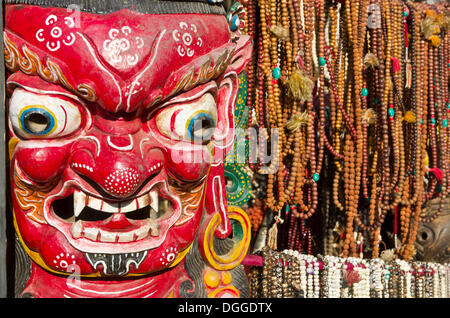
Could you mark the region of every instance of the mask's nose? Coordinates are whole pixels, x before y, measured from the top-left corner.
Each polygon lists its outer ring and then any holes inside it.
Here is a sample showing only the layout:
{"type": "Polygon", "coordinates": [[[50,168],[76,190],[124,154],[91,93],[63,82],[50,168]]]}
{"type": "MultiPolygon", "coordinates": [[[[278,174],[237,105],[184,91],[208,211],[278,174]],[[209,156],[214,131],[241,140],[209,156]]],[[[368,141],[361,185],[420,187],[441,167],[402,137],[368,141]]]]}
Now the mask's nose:
{"type": "Polygon", "coordinates": [[[140,133],[135,135],[117,136],[101,135],[86,137],[75,145],[71,161],[71,167],[76,173],[84,178],[88,183],[97,185],[107,194],[112,197],[122,199],[133,196],[151,176],[157,174],[163,166],[162,156],[159,151],[148,152],[145,157],[141,152],[139,141],[142,137],[140,133]]]}

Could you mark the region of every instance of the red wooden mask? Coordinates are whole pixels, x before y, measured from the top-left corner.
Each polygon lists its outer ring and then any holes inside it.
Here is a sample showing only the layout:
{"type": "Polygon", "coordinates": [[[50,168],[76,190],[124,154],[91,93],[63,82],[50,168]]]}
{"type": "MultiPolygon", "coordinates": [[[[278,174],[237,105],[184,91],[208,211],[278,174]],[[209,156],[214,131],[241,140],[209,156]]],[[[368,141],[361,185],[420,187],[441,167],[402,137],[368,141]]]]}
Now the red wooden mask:
{"type": "MultiPolygon", "coordinates": [[[[14,4],[6,5],[4,40],[6,65],[9,71],[7,82],[8,93],[12,197],[16,230],[26,250],[35,264],[35,281],[48,281],[51,273],[69,275],[76,271],[95,285],[94,278],[145,277],[151,274],[154,279],[165,270],[171,269],[174,277],[159,282],[158,296],[167,296],[171,280],[182,275],[183,258],[198,237],[201,243],[207,226],[215,215],[220,214],[220,223],[215,230],[215,236],[222,239],[230,234],[231,228],[227,210],[223,173],[223,159],[234,139],[233,109],[238,91],[237,76],[249,59],[250,45],[248,38],[242,36],[232,41],[228,23],[218,6],[205,3],[193,3],[198,7],[207,8],[196,13],[185,10],[177,13],[169,1],[167,6],[159,11],[150,4],[127,9],[112,8],[109,12],[72,11],[60,6],[48,7],[14,4]]],[[[106,296],[116,296],[133,287],[116,290],[106,288],[106,296]]],[[[28,289],[37,294],[38,287],[28,289]]],[[[92,292],[89,296],[104,295],[92,292]]]]}

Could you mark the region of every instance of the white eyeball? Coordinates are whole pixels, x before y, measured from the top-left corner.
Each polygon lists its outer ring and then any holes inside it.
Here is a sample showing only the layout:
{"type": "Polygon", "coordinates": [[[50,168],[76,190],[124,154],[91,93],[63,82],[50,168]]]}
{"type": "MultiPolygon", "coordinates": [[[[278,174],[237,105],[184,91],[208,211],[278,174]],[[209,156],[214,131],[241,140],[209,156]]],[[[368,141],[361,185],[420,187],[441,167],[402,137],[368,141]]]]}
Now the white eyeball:
{"type": "Polygon", "coordinates": [[[15,133],[20,137],[25,139],[46,138],[56,138],[66,136],[77,130],[81,125],[81,114],[79,109],[74,103],[60,98],[33,93],[20,88],[14,91],[9,104],[9,115],[11,123],[15,133]]]}

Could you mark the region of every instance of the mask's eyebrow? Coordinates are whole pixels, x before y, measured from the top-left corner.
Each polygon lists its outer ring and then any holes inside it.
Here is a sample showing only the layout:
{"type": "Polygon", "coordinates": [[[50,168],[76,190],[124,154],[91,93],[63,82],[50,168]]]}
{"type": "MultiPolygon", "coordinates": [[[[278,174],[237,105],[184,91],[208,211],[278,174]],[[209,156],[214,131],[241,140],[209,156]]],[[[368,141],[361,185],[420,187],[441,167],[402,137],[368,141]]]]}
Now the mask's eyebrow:
{"type": "Polygon", "coordinates": [[[166,107],[172,104],[179,103],[184,103],[192,101],[197,99],[204,95],[205,93],[210,92],[215,98],[217,95],[218,91],[218,87],[216,82],[215,81],[211,81],[207,83],[196,87],[187,92],[180,94],[163,104],[163,107],[166,107]]]}
{"type": "Polygon", "coordinates": [[[56,83],[68,90],[90,102],[97,102],[97,95],[93,87],[87,84],[80,84],[76,87],[69,82],[58,64],[47,58],[45,62],[42,61],[38,54],[32,51],[24,44],[20,51],[18,47],[9,37],[9,33],[5,30],[4,35],[5,57],[5,67],[12,72],[20,71],[27,75],[36,75],[40,78],[49,83],[56,83]]]}
{"type": "Polygon", "coordinates": [[[210,93],[216,98],[218,91],[218,87],[216,81],[211,81],[207,83],[196,87],[187,92],[180,94],[155,108],[149,113],[148,118],[149,118],[156,112],[162,109],[175,104],[188,103],[196,100],[200,98],[207,93],[210,93]]]}
{"type": "Polygon", "coordinates": [[[193,89],[198,86],[218,79],[223,76],[227,68],[230,64],[234,56],[235,48],[233,44],[227,44],[224,46],[216,49],[176,71],[171,74],[166,80],[162,90],[158,91],[155,91],[153,95],[149,96],[146,102],[147,108],[151,108],[156,105],[166,101],[183,92],[191,91],[193,89]]]}
{"type": "Polygon", "coordinates": [[[219,77],[224,73],[228,66],[230,64],[234,54],[234,48],[228,47],[219,54],[215,58],[211,58],[211,56],[199,66],[198,65],[193,67],[187,72],[184,74],[177,84],[170,93],[169,96],[173,96],[177,94],[181,91],[187,91],[200,84],[202,84],[219,77]]]}

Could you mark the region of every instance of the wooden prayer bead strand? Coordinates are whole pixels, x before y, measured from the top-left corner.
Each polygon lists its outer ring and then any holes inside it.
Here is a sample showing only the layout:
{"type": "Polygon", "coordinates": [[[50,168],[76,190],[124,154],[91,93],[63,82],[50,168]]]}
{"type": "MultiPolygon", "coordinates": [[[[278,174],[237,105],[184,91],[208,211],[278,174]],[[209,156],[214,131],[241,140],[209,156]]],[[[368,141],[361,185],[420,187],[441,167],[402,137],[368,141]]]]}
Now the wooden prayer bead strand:
{"type": "MultiPolygon", "coordinates": [[[[416,113],[416,121],[413,140],[411,144],[410,151],[412,157],[408,165],[407,175],[413,174],[411,170],[423,170],[422,163],[425,158],[425,154],[423,154],[420,146],[414,145],[414,143],[421,145],[422,139],[426,140],[427,136],[426,130],[421,131],[420,127],[427,127],[426,118],[426,106],[428,102],[427,94],[428,88],[428,63],[420,62],[427,59],[427,50],[425,50],[425,42],[421,39],[419,31],[419,14],[410,6],[410,13],[412,25],[411,31],[412,35],[411,44],[412,81],[412,89],[413,93],[411,97],[413,109],[416,113]]],[[[403,203],[407,205],[414,205],[418,198],[418,193],[419,183],[423,182],[416,177],[414,182],[411,181],[412,193],[410,197],[409,203],[403,203]]]]}
{"type": "MultiPolygon", "coordinates": [[[[435,56],[437,48],[432,45],[428,44],[429,52],[430,59],[429,60],[430,67],[429,86],[429,112],[430,116],[429,123],[429,130],[431,155],[429,151],[429,167],[432,168],[439,166],[437,150],[437,133],[435,128],[437,123],[436,120],[436,114],[435,110],[437,101],[435,96],[436,92],[436,73],[435,71],[438,66],[436,62],[435,56]]],[[[432,197],[437,184],[437,180],[435,178],[431,178],[429,183],[428,190],[428,200],[432,197]]]]}
{"type": "Polygon", "coordinates": [[[262,278],[262,286],[261,291],[262,297],[267,298],[269,297],[269,276],[271,273],[271,269],[272,263],[271,259],[269,259],[268,249],[263,249],[262,255],[263,259],[262,278]]]}
{"type": "MultiPolygon", "coordinates": [[[[413,202],[409,199],[410,195],[409,190],[408,192],[409,187],[405,187],[403,194],[402,193],[404,208],[400,212],[401,229],[400,230],[401,241],[404,246],[407,246],[411,236],[410,224],[413,217],[413,212],[414,206],[412,206],[413,202]]],[[[412,65],[420,65],[418,59],[420,55],[420,43],[417,37],[416,21],[414,12],[410,10],[412,21],[412,33],[413,37],[411,43],[413,46],[411,50],[411,55],[412,65]]],[[[413,108],[416,112],[418,117],[421,112],[419,107],[416,111],[416,101],[420,103],[420,96],[417,93],[421,83],[420,78],[420,72],[418,75],[414,67],[413,69],[412,100],[413,104],[413,108]],[[415,100],[418,96],[419,100],[415,100]]],[[[403,251],[403,258],[408,257],[407,255],[409,252],[410,248],[406,247],[403,251]]],[[[421,136],[420,132],[416,131],[412,133],[419,141],[421,136]]],[[[420,152],[412,158],[420,162],[421,157],[420,152]]],[[[415,151],[414,145],[411,149],[411,151],[415,151]]],[[[408,178],[405,180],[409,180],[413,178],[408,178]]]]}
{"type": "Polygon", "coordinates": [[[354,167],[353,158],[354,160],[354,153],[351,140],[347,134],[345,141],[344,148],[344,154],[346,161],[344,165],[344,180],[345,202],[345,207],[347,218],[345,239],[343,248],[342,257],[348,257],[350,252],[351,244],[353,240],[353,215],[350,213],[354,212],[350,209],[350,204],[353,198],[353,192],[352,194],[354,178],[352,178],[352,175],[354,167]]]}
{"type": "MultiPolygon", "coordinates": [[[[411,78],[412,83],[411,92],[412,90],[411,99],[411,105],[412,111],[416,114],[418,113],[421,106],[418,104],[421,97],[420,86],[424,84],[418,81],[418,77],[422,75],[417,71],[421,66],[423,64],[427,64],[422,62],[418,59],[420,52],[420,46],[423,42],[420,35],[420,11],[415,10],[413,6],[409,6],[410,13],[411,25],[410,29],[411,33],[410,49],[411,55],[411,78]]],[[[415,124],[415,126],[410,126],[408,138],[411,142],[409,144],[407,162],[408,162],[407,175],[413,174],[415,166],[418,160],[421,160],[417,156],[421,156],[418,144],[420,137],[420,132],[415,124]]],[[[412,184],[412,191],[415,191],[416,185],[412,184]]],[[[412,193],[412,200],[416,199],[412,193]]]]}
{"type": "MultiPolygon", "coordinates": [[[[390,117],[389,122],[391,139],[392,141],[392,168],[393,166],[392,174],[390,182],[390,189],[396,189],[397,185],[398,178],[400,166],[400,161],[399,157],[400,157],[397,131],[396,126],[396,118],[398,115],[395,117],[390,117]]],[[[390,94],[389,98],[389,102],[388,104],[394,107],[394,101],[393,94],[390,94]]],[[[389,205],[389,209],[390,207],[393,205],[389,205]]]]}
{"type": "Polygon", "coordinates": [[[299,172],[301,157],[300,141],[301,135],[301,133],[298,129],[294,134],[296,142],[294,144],[294,154],[293,161],[291,169],[291,174],[292,178],[290,178],[287,187],[287,200],[293,204],[295,202],[289,197],[294,193],[295,189],[296,181],[297,181],[299,172]]]}
{"type": "MultiPolygon", "coordinates": [[[[387,213],[387,209],[383,209],[385,192],[386,188],[385,184],[389,179],[389,171],[385,172],[385,165],[383,162],[384,156],[383,143],[386,144],[385,139],[386,130],[384,124],[387,120],[387,108],[385,104],[388,102],[385,92],[386,91],[385,62],[386,60],[383,54],[383,34],[381,28],[375,28],[373,33],[374,37],[374,53],[380,62],[379,67],[374,71],[375,86],[373,88],[378,100],[375,104],[375,108],[378,114],[375,126],[376,155],[373,159],[373,164],[372,173],[374,180],[374,184],[371,195],[371,200],[374,204],[370,206],[370,214],[376,215],[374,226],[373,243],[373,257],[377,257],[378,251],[378,245],[380,240],[379,235],[381,228],[387,213]]],[[[383,12],[383,7],[381,2],[375,2],[379,7],[381,12],[383,12]]]]}
{"type": "MultiPolygon", "coordinates": [[[[422,167],[421,169],[416,171],[416,178],[421,181],[417,183],[416,188],[417,202],[415,202],[414,213],[413,211],[411,223],[412,224],[409,235],[403,255],[403,259],[410,260],[413,255],[413,248],[417,235],[417,231],[420,220],[420,214],[422,206],[423,200],[424,187],[422,181],[425,175],[425,171],[422,167]]],[[[425,140],[418,140],[418,146],[421,150],[422,154],[421,159],[422,157],[421,163],[423,167],[424,163],[426,150],[426,144],[425,140]]],[[[424,117],[422,118],[426,118],[427,114],[427,110],[424,105],[419,111],[424,117]]],[[[423,126],[422,124],[423,129],[422,136],[427,136],[426,133],[427,122],[424,119],[423,126]]],[[[415,31],[418,35],[419,27],[418,18],[415,22],[415,31]]],[[[418,165],[417,168],[419,168],[419,163],[415,163],[418,165]]]]}
{"type": "MultiPolygon", "coordinates": [[[[296,182],[294,198],[294,203],[299,205],[300,209],[304,211],[305,211],[309,210],[309,207],[305,205],[303,198],[303,189],[305,182],[305,172],[304,174],[306,161],[302,158],[301,157],[299,161],[298,172],[298,177],[296,182]]],[[[306,134],[304,129],[301,129],[299,133],[300,135],[299,139],[300,141],[300,147],[302,155],[307,153],[306,149],[305,140],[306,140],[305,136],[306,134]]]]}
{"type": "MultiPolygon", "coordinates": [[[[335,69],[337,62],[337,58],[333,52],[338,52],[338,29],[337,8],[332,5],[329,6],[330,26],[330,44],[331,50],[329,59],[329,63],[327,60],[327,66],[330,73],[335,73],[335,69]]],[[[337,108],[336,101],[335,92],[332,88],[330,91],[329,89],[330,103],[330,108],[331,122],[336,123],[338,119],[339,112],[337,108]]],[[[332,136],[330,144],[330,145],[338,155],[339,151],[340,150],[336,150],[336,146],[335,140],[333,137],[333,131],[336,129],[332,126],[330,130],[330,135],[332,136]],[[334,147],[331,144],[335,145],[334,147]]],[[[335,166],[337,162],[339,166],[340,165],[339,161],[335,160],[335,166]]],[[[325,139],[326,143],[329,141],[325,139]]],[[[326,146],[330,149],[330,147],[326,146]]]]}
{"type": "MultiPolygon", "coordinates": [[[[397,83],[402,83],[402,63],[403,65],[402,54],[403,42],[402,40],[404,31],[402,23],[403,17],[402,12],[403,14],[403,6],[402,2],[396,0],[392,2],[391,11],[391,20],[393,23],[394,31],[394,35],[393,56],[400,64],[400,70],[394,73],[393,80],[397,83]]],[[[403,92],[400,85],[396,85],[397,89],[396,90],[397,95],[402,103],[403,92]]],[[[398,109],[400,112],[400,106],[398,109]]]]}
{"type": "MultiPolygon", "coordinates": [[[[260,67],[263,72],[268,94],[267,99],[265,99],[261,92],[261,102],[265,107],[264,102],[265,100],[269,105],[273,104],[272,85],[271,77],[272,77],[270,65],[271,65],[269,51],[270,39],[267,28],[268,28],[267,23],[268,16],[266,14],[267,9],[266,0],[259,0],[260,10],[261,37],[262,57],[262,62],[260,67]]],[[[267,196],[267,200],[266,198],[267,205],[271,210],[275,211],[275,205],[274,188],[275,176],[273,172],[268,175],[267,196]]],[[[268,125],[270,129],[275,127],[274,123],[276,116],[272,107],[268,107],[268,125]]],[[[275,171],[278,166],[278,146],[273,155],[273,161],[268,169],[271,171],[275,171]]]]}
{"type": "MultiPolygon", "coordinates": [[[[330,26],[330,45],[332,49],[333,52],[338,52],[338,38],[339,36],[338,31],[339,27],[337,3],[336,2],[336,6],[331,5],[329,6],[330,26]]],[[[334,68],[334,59],[332,63],[333,70],[334,68]]]]}
{"type": "MultiPolygon", "coordinates": [[[[443,88],[449,87],[450,71],[450,30],[446,32],[443,45],[444,49],[444,66],[447,65],[447,67],[444,67],[443,84],[443,88]]],[[[450,142],[448,142],[450,139],[450,130],[448,127],[444,136],[447,141],[447,147],[442,151],[445,151],[447,155],[447,194],[450,193],[450,154],[449,156],[450,150],[450,142]]],[[[450,121],[450,94],[449,90],[444,89],[444,112],[446,113],[446,117],[447,121],[450,121]]]]}
{"type": "MultiPolygon", "coordinates": [[[[439,133],[437,137],[437,146],[441,149],[446,149],[446,138],[442,138],[442,136],[445,132],[446,128],[443,124],[443,114],[444,113],[442,96],[441,89],[441,74],[443,74],[441,59],[440,57],[442,48],[441,47],[433,48],[434,52],[434,64],[438,66],[434,73],[434,82],[435,100],[434,104],[435,108],[435,125],[431,124],[431,129],[436,128],[436,134],[439,133]]],[[[444,206],[445,199],[447,195],[447,188],[446,184],[447,176],[447,163],[446,165],[447,154],[441,152],[439,158],[439,162],[436,163],[435,167],[440,167],[443,174],[441,184],[441,193],[436,194],[441,197],[438,209],[432,215],[428,215],[422,220],[427,223],[432,222],[439,216],[444,206]]],[[[434,193],[434,188],[428,194],[427,199],[431,199],[434,193]]],[[[434,109],[433,105],[430,105],[430,109],[434,109]]]]}
{"type": "MultiPolygon", "coordinates": [[[[401,54],[400,52],[401,48],[400,33],[402,18],[401,20],[402,15],[399,11],[398,1],[391,2],[390,8],[392,32],[392,40],[393,44],[391,52],[391,63],[392,73],[391,80],[393,86],[389,104],[393,106],[395,114],[394,116],[389,115],[391,135],[393,151],[392,161],[393,163],[393,168],[391,180],[391,188],[393,191],[392,195],[396,196],[395,191],[398,191],[398,181],[400,166],[399,138],[395,120],[402,115],[402,102],[398,84],[401,80],[400,76],[401,72],[397,68],[396,63],[401,63],[401,54]]],[[[391,204],[392,209],[397,204],[391,204]]]]}
{"type": "MultiPolygon", "coordinates": [[[[409,239],[407,242],[403,258],[408,261],[412,258],[413,254],[413,247],[417,236],[417,232],[420,220],[421,209],[422,205],[422,197],[421,193],[422,189],[422,185],[419,190],[419,198],[417,203],[415,206],[413,218],[412,223],[412,227],[410,231],[410,234],[409,239]]],[[[419,177],[423,177],[425,173],[421,172],[419,176],[419,177]]]]}
{"type": "MultiPolygon", "coordinates": [[[[354,175],[352,176],[355,180],[351,183],[349,206],[347,225],[348,226],[347,231],[353,235],[353,223],[358,211],[358,203],[360,183],[361,181],[359,171],[361,167],[362,155],[362,138],[358,136],[361,129],[361,100],[362,78],[361,71],[362,59],[359,55],[359,41],[362,41],[359,37],[361,33],[357,34],[360,28],[360,12],[361,8],[360,4],[364,4],[357,2],[351,8],[352,32],[352,39],[354,40],[352,44],[353,72],[353,86],[355,99],[354,100],[354,123],[357,136],[354,147],[355,151],[355,161],[351,165],[354,175]]],[[[353,239],[351,242],[351,255],[356,257],[356,245],[353,239]]]]}
{"type": "MultiPolygon", "coordinates": [[[[301,219],[307,219],[311,217],[315,211],[318,203],[317,198],[317,183],[313,182],[311,186],[312,193],[313,198],[310,203],[307,210],[299,213],[301,219]]],[[[314,121],[315,115],[312,108],[309,108],[310,114],[310,118],[308,121],[308,136],[313,136],[315,135],[314,121]]],[[[310,166],[315,168],[315,159],[316,157],[315,152],[315,144],[311,142],[307,144],[307,150],[310,155],[310,166]]]]}
{"type": "MultiPolygon", "coordinates": [[[[369,235],[371,239],[372,249],[372,258],[379,258],[379,232],[382,226],[376,221],[378,221],[376,217],[377,211],[377,199],[376,201],[377,195],[377,179],[375,176],[372,178],[371,197],[369,208],[369,227],[370,225],[369,235]]],[[[377,157],[376,153],[374,157],[377,157]]]]}
{"type": "Polygon", "coordinates": [[[448,118],[446,108],[447,106],[445,102],[445,92],[446,90],[448,95],[448,86],[449,85],[445,86],[446,82],[443,78],[445,74],[443,65],[444,61],[443,46],[442,44],[438,49],[438,68],[437,73],[438,81],[437,79],[438,91],[438,111],[437,111],[439,127],[439,139],[440,157],[441,161],[440,163],[440,167],[443,172],[443,176],[441,184],[441,197],[439,209],[441,212],[444,207],[445,198],[447,197],[448,193],[447,189],[448,175],[448,153],[442,150],[447,148],[447,142],[446,133],[448,125],[448,118]]]}
{"type": "MultiPolygon", "coordinates": [[[[294,144],[294,156],[290,175],[287,187],[286,200],[290,200],[295,188],[295,184],[298,177],[298,170],[300,162],[301,155],[300,140],[301,136],[299,131],[294,134],[290,134],[295,138],[291,138],[292,142],[288,142],[288,144],[285,148],[290,150],[293,142],[294,144]]],[[[294,8],[292,4],[292,0],[290,0],[288,4],[282,3],[282,10],[284,19],[283,24],[284,28],[291,30],[291,34],[296,31],[296,20],[294,8]],[[288,19],[289,15],[291,18],[291,23],[289,23],[288,19]]],[[[298,49],[298,39],[294,36],[291,35],[291,38],[295,39],[294,44],[292,46],[288,40],[286,46],[287,64],[288,72],[288,76],[292,73],[293,69],[293,55],[298,49]]],[[[292,111],[290,115],[294,114],[298,112],[297,103],[296,101],[287,101],[287,103],[292,102],[292,111]]],[[[286,100],[285,103],[286,106],[286,100]]]]}
{"type": "MultiPolygon", "coordinates": [[[[318,131],[320,132],[319,137],[317,164],[312,173],[319,175],[322,169],[324,153],[324,148],[326,135],[325,128],[325,79],[324,70],[322,69],[319,76],[319,126],[318,131]]],[[[324,58],[325,54],[325,45],[326,47],[325,38],[325,15],[324,0],[317,0],[318,20],[318,30],[319,34],[318,39],[319,44],[318,53],[319,57],[324,58]]],[[[313,200],[317,200],[316,196],[313,200]]]]}
{"type": "MultiPolygon", "coordinates": [[[[450,30],[445,34],[444,43],[444,55],[443,62],[444,66],[443,77],[443,83],[442,85],[444,89],[443,92],[444,92],[444,109],[443,111],[446,115],[447,122],[450,122],[450,91],[444,88],[449,87],[450,69],[450,30]]],[[[447,139],[447,144],[443,151],[445,151],[447,158],[446,162],[447,168],[446,167],[447,175],[447,196],[450,192],[450,156],[449,152],[450,148],[450,129],[447,127],[445,132],[442,137],[447,139]]]]}
{"type": "MultiPolygon", "coordinates": [[[[341,148],[341,135],[343,127],[342,122],[343,122],[342,115],[344,111],[341,101],[343,101],[344,92],[345,64],[345,57],[340,53],[336,56],[336,61],[335,63],[338,68],[337,77],[337,82],[336,84],[333,69],[330,62],[328,67],[330,75],[331,84],[332,88],[330,94],[332,94],[334,103],[336,106],[336,118],[334,126],[334,131],[333,142],[335,146],[335,151],[340,154],[341,148]]],[[[337,209],[343,211],[344,207],[340,200],[339,196],[341,192],[340,189],[341,171],[343,170],[343,166],[336,156],[334,162],[336,170],[333,182],[333,201],[337,209]]],[[[342,21],[342,16],[340,16],[339,28],[343,28],[344,24],[342,21]]],[[[342,31],[340,34],[340,41],[342,41],[345,36],[342,31]]]]}
{"type": "Polygon", "coordinates": [[[402,198],[401,194],[406,184],[406,172],[405,151],[405,147],[403,129],[403,120],[401,116],[398,116],[396,120],[396,133],[398,137],[399,159],[399,171],[397,193],[398,195],[394,198],[394,202],[392,203],[390,209],[394,208],[402,202],[402,198]]]}
{"type": "MultiPolygon", "coordinates": [[[[343,163],[344,167],[344,204],[346,216],[345,235],[344,245],[342,255],[344,257],[349,257],[351,252],[351,247],[353,240],[353,218],[351,204],[353,200],[354,181],[353,174],[355,164],[354,161],[354,144],[347,133],[346,133],[344,144],[344,150],[343,154],[345,159],[343,163]]],[[[352,126],[354,121],[353,116],[353,112],[350,112],[353,106],[351,97],[353,93],[353,78],[348,78],[348,84],[346,87],[346,91],[344,103],[345,103],[345,112],[349,114],[347,120],[352,126]]],[[[350,2],[347,0],[344,20],[347,26],[346,33],[348,40],[349,48],[353,44],[350,33],[352,32],[351,25],[351,19],[350,2]]],[[[348,64],[352,63],[348,52],[348,64]]]]}
{"type": "MultiPolygon", "coordinates": [[[[400,210],[400,236],[402,244],[405,244],[407,240],[409,231],[411,216],[411,206],[409,205],[404,205],[400,210]]],[[[402,198],[404,202],[408,202],[410,194],[409,190],[406,186],[402,194],[402,198]]]]}
{"type": "MultiPolygon", "coordinates": [[[[290,16],[289,3],[293,0],[281,0],[281,17],[282,25],[284,29],[289,31],[290,35],[289,40],[282,41],[285,47],[286,67],[286,77],[290,77],[292,72],[293,60],[293,48],[296,47],[292,42],[295,42],[296,38],[292,36],[291,29],[291,24],[295,24],[295,16],[291,16],[292,20],[290,24],[290,16]]],[[[293,114],[288,114],[291,115],[293,114]]]]}
{"type": "Polygon", "coordinates": [[[289,155],[293,155],[294,154],[293,147],[292,149],[295,139],[295,134],[291,133],[288,136],[287,142],[284,148],[283,150],[282,148],[282,155],[281,153],[282,158],[284,158],[289,155]]]}
{"type": "MultiPolygon", "coordinates": [[[[273,103],[269,103],[269,107],[275,107],[276,118],[275,127],[277,127],[279,135],[277,151],[278,165],[277,177],[278,193],[278,203],[274,206],[276,211],[281,210],[286,202],[285,194],[284,175],[284,168],[281,155],[281,150],[286,142],[286,137],[284,131],[285,123],[283,119],[283,114],[281,106],[281,91],[277,80],[273,80],[273,103]]],[[[271,34],[270,39],[271,47],[270,51],[271,59],[271,64],[273,68],[281,66],[279,62],[278,41],[277,37],[271,34]]],[[[277,2],[274,0],[270,0],[270,11],[271,23],[273,24],[277,22],[277,2]]]]}
{"type": "Polygon", "coordinates": [[[383,164],[382,169],[383,177],[382,186],[383,190],[382,197],[382,202],[384,206],[389,202],[390,178],[390,162],[389,139],[389,135],[388,114],[389,96],[391,92],[391,83],[390,79],[391,75],[390,69],[391,61],[390,55],[392,42],[391,41],[391,27],[389,22],[390,20],[389,4],[386,0],[382,0],[382,7],[381,9],[384,15],[385,28],[387,36],[385,40],[385,52],[387,52],[385,58],[384,79],[385,77],[384,85],[384,89],[382,101],[382,111],[381,115],[382,121],[382,126],[383,158],[382,162],[383,164]]]}
{"type": "MultiPolygon", "coordinates": [[[[428,113],[431,105],[429,105],[426,93],[428,88],[429,74],[428,70],[430,66],[428,63],[423,63],[423,70],[419,76],[419,79],[424,78],[421,80],[422,86],[422,90],[418,90],[417,94],[421,97],[421,104],[417,111],[418,113],[418,127],[417,131],[418,137],[417,144],[418,142],[417,150],[418,152],[416,156],[417,157],[415,170],[420,172],[423,177],[427,171],[425,171],[427,152],[427,140],[429,139],[428,132],[429,122],[425,119],[428,118],[428,113]]],[[[412,203],[421,206],[419,199],[423,200],[426,193],[425,190],[423,180],[420,176],[416,178],[416,182],[414,186],[415,191],[414,193],[412,203]]],[[[420,55],[417,57],[422,61],[429,58],[428,56],[427,45],[426,41],[422,40],[420,42],[419,49],[420,55]]],[[[417,25],[417,32],[419,28],[419,25],[417,25]]]]}
{"type": "MultiPolygon", "coordinates": [[[[330,96],[332,112],[333,114],[333,111],[339,113],[339,110],[335,107],[338,102],[340,106],[340,101],[336,87],[334,72],[331,63],[330,58],[324,58],[329,71],[330,79],[332,88],[330,92],[330,96]]],[[[342,155],[336,150],[333,147],[329,142],[325,134],[324,133],[323,137],[325,144],[329,150],[336,158],[340,160],[344,159],[342,155]]],[[[340,136],[334,139],[339,140],[337,143],[340,149],[340,136]]],[[[324,99],[321,99],[321,104],[324,108],[324,99]]],[[[339,122],[339,129],[341,128],[341,124],[339,122]]],[[[324,78],[321,78],[321,82],[324,81],[324,78]]],[[[336,118],[340,118],[339,115],[336,115],[336,118]]],[[[321,95],[325,92],[321,91],[321,95]]],[[[342,106],[338,108],[342,109],[342,106]]],[[[322,113],[322,118],[324,115],[322,113]]],[[[332,52],[331,53],[332,56],[332,52]]]]}
{"type": "MultiPolygon", "coordinates": [[[[342,102],[344,101],[345,87],[346,71],[348,60],[344,51],[344,49],[346,46],[347,37],[344,31],[345,23],[343,16],[340,13],[340,21],[339,26],[340,40],[341,46],[338,52],[336,61],[337,67],[337,73],[330,72],[331,85],[337,107],[336,121],[334,129],[334,138],[333,140],[335,147],[336,152],[340,153],[342,148],[341,137],[344,128],[343,121],[345,111],[342,102]],[[337,74],[337,82],[335,82],[335,78],[334,74],[337,74]]],[[[343,168],[341,162],[335,159],[335,164],[337,171],[341,172],[343,168]]],[[[336,174],[336,178],[340,178],[340,174],[336,174]]]]}
{"type": "MultiPolygon", "coordinates": [[[[246,105],[249,111],[248,118],[248,124],[247,128],[251,130],[256,123],[258,122],[254,122],[254,117],[258,121],[259,114],[257,94],[257,91],[255,86],[257,82],[257,77],[255,76],[257,73],[257,66],[255,65],[258,61],[257,57],[261,47],[259,46],[253,50],[252,54],[252,58],[247,67],[247,101],[246,105]]],[[[255,2],[258,0],[248,0],[247,5],[247,15],[246,13],[247,21],[246,26],[247,30],[247,34],[252,38],[255,44],[257,43],[255,28],[255,2]]],[[[257,137],[252,134],[247,134],[249,142],[251,147],[257,144],[257,137]]],[[[250,168],[255,171],[257,170],[257,162],[255,163],[250,160],[249,165],[250,168]]]]}
{"type": "MultiPolygon", "coordinates": [[[[295,59],[296,54],[298,54],[299,50],[299,42],[300,38],[298,36],[298,22],[294,5],[294,0],[288,0],[288,7],[290,23],[290,31],[292,43],[292,51],[294,59],[295,59]]],[[[290,64],[296,64],[295,60],[290,64]]],[[[290,65],[291,67],[294,65],[290,65]]]]}
{"type": "Polygon", "coordinates": [[[303,14],[305,23],[304,32],[305,37],[304,42],[305,49],[304,50],[304,57],[303,61],[308,75],[313,79],[313,70],[312,49],[312,45],[314,33],[314,23],[315,15],[314,17],[315,12],[313,4],[313,1],[309,1],[303,0],[303,14]]]}
{"type": "MultiPolygon", "coordinates": [[[[281,91],[277,80],[272,82],[272,89],[273,99],[271,103],[269,103],[269,107],[275,107],[276,120],[275,122],[276,126],[279,130],[279,142],[285,145],[285,140],[283,116],[280,99],[281,95],[281,91]]],[[[279,66],[278,39],[275,35],[271,34],[270,37],[270,49],[271,63],[272,69],[279,66]]],[[[276,0],[270,0],[270,17],[272,25],[277,23],[277,13],[276,0]]],[[[271,75],[272,74],[268,74],[268,81],[272,81],[271,75]]],[[[282,158],[279,158],[281,163],[282,158]]],[[[280,154],[281,152],[277,153],[280,154]]],[[[282,147],[279,148],[282,149],[282,147]]]]}

